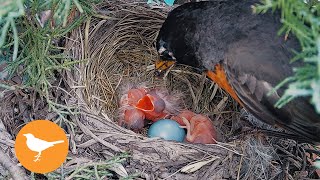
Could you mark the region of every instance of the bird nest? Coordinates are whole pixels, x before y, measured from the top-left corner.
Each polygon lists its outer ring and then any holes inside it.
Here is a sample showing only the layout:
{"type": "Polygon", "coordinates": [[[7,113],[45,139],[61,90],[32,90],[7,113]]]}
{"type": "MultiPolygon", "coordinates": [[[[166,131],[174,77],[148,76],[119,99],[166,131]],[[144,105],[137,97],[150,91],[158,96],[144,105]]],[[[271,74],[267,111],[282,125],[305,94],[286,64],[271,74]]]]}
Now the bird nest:
{"type": "Polygon", "coordinates": [[[84,143],[77,145],[78,149],[107,157],[123,152],[130,152],[130,160],[123,165],[128,173],[138,173],[140,177],[148,179],[164,178],[171,179],[222,179],[226,178],[237,179],[268,179],[272,178],[281,179],[285,176],[295,176],[300,177],[301,173],[306,170],[306,161],[301,152],[301,158],[293,163],[289,160],[285,161],[290,168],[290,172],[282,169],[282,159],[278,156],[280,147],[283,153],[298,153],[303,151],[303,147],[292,148],[297,145],[289,140],[280,140],[276,138],[267,137],[258,133],[252,133],[231,139],[237,131],[250,131],[252,126],[241,119],[249,119],[240,112],[236,103],[216,85],[201,75],[193,73],[186,67],[176,67],[166,74],[164,78],[154,78],[154,61],[158,58],[155,46],[157,34],[167,14],[172,9],[166,6],[149,6],[144,2],[113,1],[103,3],[98,6],[100,15],[87,21],[85,25],[73,32],[67,44],[71,56],[76,59],[85,60],[72,73],[68,73],[69,87],[74,88],[80,114],[77,121],[81,130],[88,136],[98,143],[92,146],[93,143],[84,143]],[[129,85],[142,83],[150,87],[165,87],[172,94],[178,93],[181,98],[181,107],[210,116],[219,132],[221,141],[229,142],[207,145],[182,143],[146,138],[144,131],[137,133],[118,126],[117,122],[118,118],[119,98],[123,88],[129,85]]]}
{"type": "MultiPolygon", "coordinates": [[[[154,61],[158,58],[155,46],[157,34],[167,14],[173,8],[163,5],[147,5],[145,1],[141,2],[126,1],[115,0],[117,1],[107,1],[97,5],[98,14],[89,19],[80,27],[72,32],[66,42],[66,53],[75,60],[79,60],[82,62],[70,71],[66,71],[61,78],[64,83],[65,89],[59,91],[60,97],[67,107],[76,106],[77,112],[69,116],[71,123],[65,125],[70,131],[70,151],[69,156],[73,156],[73,163],[80,164],[89,160],[97,162],[125,153],[129,154],[128,160],[109,169],[115,172],[115,177],[132,175],[136,178],[153,179],[163,178],[168,179],[276,179],[313,177],[313,170],[305,159],[305,145],[298,145],[294,141],[266,135],[255,129],[256,123],[255,119],[242,110],[230,97],[215,84],[202,75],[194,73],[191,68],[180,66],[174,67],[162,78],[155,78],[154,73],[154,61]],[[117,122],[120,96],[126,87],[140,84],[150,87],[160,87],[165,88],[172,94],[180,95],[180,109],[188,109],[195,112],[208,115],[217,129],[220,141],[216,144],[205,145],[201,144],[182,143],[146,137],[146,129],[139,132],[134,132],[119,126],[117,122]]],[[[49,113],[41,117],[50,119],[54,117],[49,113]]],[[[39,102],[39,107],[45,106],[39,102]]]]}
{"type": "MultiPolygon", "coordinates": [[[[281,178],[297,171],[305,171],[306,167],[303,163],[306,159],[301,157],[297,164],[288,163],[295,170],[290,172],[281,169],[281,159],[277,154],[278,149],[274,145],[282,141],[276,138],[267,137],[258,133],[251,133],[232,139],[237,131],[250,131],[252,126],[241,119],[248,119],[244,111],[240,112],[236,103],[215,84],[210,81],[204,76],[194,73],[186,67],[176,67],[168,72],[163,79],[154,77],[154,61],[158,58],[155,46],[157,34],[167,14],[172,9],[166,6],[149,6],[144,2],[113,1],[102,3],[98,8],[101,15],[87,21],[85,25],[73,32],[67,44],[72,57],[85,61],[69,75],[70,81],[70,87],[76,87],[77,102],[81,111],[79,121],[82,125],[80,127],[86,135],[90,136],[100,144],[93,148],[91,144],[81,145],[81,149],[90,149],[94,151],[103,148],[99,153],[109,156],[125,151],[131,153],[130,161],[123,165],[129,173],[138,173],[140,177],[148,179],[164,178],[171,179],[222,179],[226,178],[237,179],[260,179],[281,178]],[[129,85],[142,83],[150,87],[165,87],[172,94],[178,93],[181,98],[181,107],[210,116],[219,132],[221,141],[229,142],[207,145],[181,143],[147,138],[144,132],[135,133],[117,125],[119,102],[122,89],[129,85]]],[[[282,147],[283,151],[291,153],[294,142],[283,140],[282,147]]],[[[295,153],[301,152],[301,147],[294,149],[295,153]]]]}

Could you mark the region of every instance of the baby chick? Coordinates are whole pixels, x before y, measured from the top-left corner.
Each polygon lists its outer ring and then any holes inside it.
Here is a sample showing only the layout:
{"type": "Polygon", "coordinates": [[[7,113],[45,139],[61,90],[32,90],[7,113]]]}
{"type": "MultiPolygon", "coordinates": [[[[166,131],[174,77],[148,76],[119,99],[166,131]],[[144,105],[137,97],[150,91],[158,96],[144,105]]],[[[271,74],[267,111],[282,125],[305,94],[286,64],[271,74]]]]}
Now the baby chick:
{"type": "Polygon", "coordinates": [[[207,117],[203,115],[197,114],[191,111],[187,110],[183,110],[177,115],[170,118],[174,120],[179,123],[182,127],[187,129],[187,133],[186,140],[189,142],[196,143],[209,144],[216,143],[215,139],[216,139],[217,136],[216,131],[210,119],[207,117]]]}
{"type": "Polygon", "coordinates": [[[193,143],[210,144],[214,144],[217,136],[216,131],[210,119],[207,117],[203,115],[198,114],[194,116],[189,120],[184,117],[182,117],[182,119],[185,124],[187,131],[187,133],[186,140],[193,143]]]}
{"type": "Polygon", "coordinates": [[[130,129],[137,130],[142,129],[144,126],[145,118],[145,114],[141,110],[137,109],[134,107],[138,102],[140,99],[144,97],[146,93],[146,89],[142,88],[137,88],[135,89],[130,89],[123,95],[122,96],[120,100],[120,115],[119,120],[118,122],[120,126],[124,126],[130,129]]]}

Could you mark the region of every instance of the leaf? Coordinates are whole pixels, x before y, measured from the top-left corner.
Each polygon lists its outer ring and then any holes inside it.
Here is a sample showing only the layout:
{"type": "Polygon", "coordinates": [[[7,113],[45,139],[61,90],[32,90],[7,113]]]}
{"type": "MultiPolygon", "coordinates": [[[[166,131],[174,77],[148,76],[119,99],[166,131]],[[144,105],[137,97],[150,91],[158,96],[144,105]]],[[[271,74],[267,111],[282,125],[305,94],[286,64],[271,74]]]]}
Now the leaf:
{"type": "Polygon", "coordinates": [[[220,158],[217,156],[213,156],[212,159],[206,161],[202,161],[198,162],[188,165],[184,166],[181,170],[181,172],[187,173],[191,173],[196,171],[200,169],[202,167],[206,165],[211,162],[215,161],[215,160],[220,158]]]}
{"type": "Polygon", "coordinates": [[[113,171],[122,177],[127,177],[128,175],[127,171],[125,169],[121,163],[117,163],[113,164],[113,166],[108,168],[108,169],[112,171],[113,171]]]}

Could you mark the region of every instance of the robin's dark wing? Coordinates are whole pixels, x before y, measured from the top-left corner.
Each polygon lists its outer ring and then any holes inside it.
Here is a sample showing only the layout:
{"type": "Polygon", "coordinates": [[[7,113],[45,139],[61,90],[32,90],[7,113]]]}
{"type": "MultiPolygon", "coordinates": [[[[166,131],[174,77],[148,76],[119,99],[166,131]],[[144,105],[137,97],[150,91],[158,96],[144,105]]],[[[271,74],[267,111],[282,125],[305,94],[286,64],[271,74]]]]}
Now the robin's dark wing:
{"type": "Polygon", "coordinates": [[[272,89],[274,87],[286,77],[292,74],[292,64],[289,63],[290,58],[288,55],[289,48],[282,48],[287,44],[283,42],[272,41],[267,43],[263,43],[264,39],[262,33],[262,36],[237,42],[231,45],[225,56],[224,68],[229,82],[247,110],[261,120],[266,122],[266,123],[279,125],[290,131],[314,142],[320,142],[320,117],[315,111],[306,98],[299,98],[294,100],[280,109],[274,107],[274,105],[283,93],[286,87],[281,88],[278,92],[269,96],[267,95],[272,89]]]}

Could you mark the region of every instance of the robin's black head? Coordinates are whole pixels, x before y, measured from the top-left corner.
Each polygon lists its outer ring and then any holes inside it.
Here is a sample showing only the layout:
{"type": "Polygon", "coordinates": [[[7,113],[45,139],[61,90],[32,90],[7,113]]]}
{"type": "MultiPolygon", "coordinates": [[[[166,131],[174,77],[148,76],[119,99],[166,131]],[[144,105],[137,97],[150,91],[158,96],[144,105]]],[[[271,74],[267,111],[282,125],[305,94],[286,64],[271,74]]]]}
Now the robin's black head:
{"type": "Polygon", "coordinates": [[[176,63],[176,59],[174,56],[172,51],[166,42],[165,42],[161,39],[160,38],[157,42],[157,49],[159,56],[159,60],[156,61],[155,67],[156,69],[155,74],[156,76],[160,76],[162,73],[164,71],[176,63]]]}
{"type": "Polygon", "coordinates": [[[183,31],[179,31],[182,33],[179,36],[174,34],[178,32],[166,32],[171,30],[175,26],[169,26],[165,24],[163,24],[159,34],[156,46],[159,55],[159,59],[156,61],[155,68],[156,69],[155,74],[158,76],[162,75],[165,70],[166,70],[175,64],[181,64],[190,66],[197,69],[203,69],[201,64],[196,57],[194,48],[190,46],[192,44],[190,44],[185,40],[184,35],[188,35],[188,33],[184,33],[183,31]]]}
{"type": "Polygon", "coordinates": [[[197,21],[193,15],[192,11],[197,4],[191,4],[187,3],[174,9],[175,10],[171,11],[163,24],[158,35],[156,45],[157,50],[159,54],[159,59],[156,63],[156,75],[161,75],[164,71],[170,67],[175,64],[182,64],[190,66],[198,69],[202,69],[202,64],[196,54],[198,46],[197,42],[197,38],[194,37],[196,29],[196,25],[197,21]]]}

